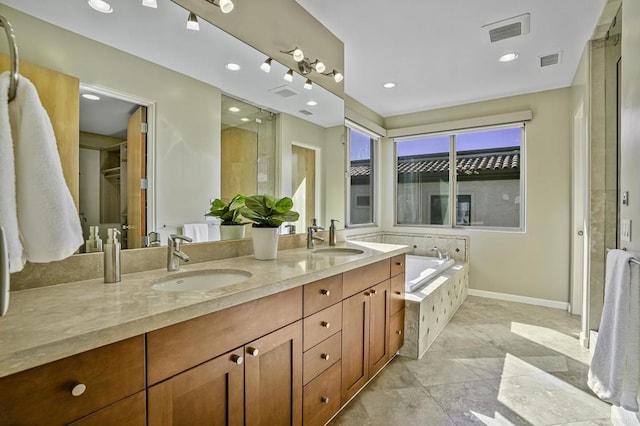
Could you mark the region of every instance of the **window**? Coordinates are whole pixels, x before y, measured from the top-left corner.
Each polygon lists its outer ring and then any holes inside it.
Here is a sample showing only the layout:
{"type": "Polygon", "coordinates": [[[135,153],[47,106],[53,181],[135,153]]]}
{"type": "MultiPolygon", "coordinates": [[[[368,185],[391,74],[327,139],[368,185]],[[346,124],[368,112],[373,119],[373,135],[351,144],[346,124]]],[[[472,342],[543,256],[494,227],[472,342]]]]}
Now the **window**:
{"type": "Polygon", "coordinates": [[[396,139],[397,200],[396,211],[396,224],[401,225],[423,225],[449,227],[505,228],[522,229],[524,210],[522,196],[524,184],[521,167],[524,132],[524,125],[488,128],[396,139]],[[452,173],[450,165],[456,163],[456,167],[452,173]]]}
{"type": "Polygon", "coordinates": [[[363,130],[348,126],[347,131],[349,171],[348,194],[348,222],[349,226],[372,225],[374,222],[375,201],[374,194],[375,170],[375,159],[378,137],[371,134],[363,130]]]}

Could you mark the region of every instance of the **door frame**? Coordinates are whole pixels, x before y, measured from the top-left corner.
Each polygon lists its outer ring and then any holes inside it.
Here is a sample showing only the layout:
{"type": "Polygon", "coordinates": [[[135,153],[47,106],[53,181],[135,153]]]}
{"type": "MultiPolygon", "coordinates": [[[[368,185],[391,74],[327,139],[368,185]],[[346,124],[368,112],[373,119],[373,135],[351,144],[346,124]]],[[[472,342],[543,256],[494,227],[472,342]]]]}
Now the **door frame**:
{"type": "Polygon", "coordinates": [[[571,273],[570,300],[569,309],[572,314],[581,315],[581,327],[580,340],[583,346],[588,347],[589,341],[589,308],[590,298],[589,285],[590,269],[589,265],[590,227],[589,201],[590,195],[589,164],[589,137],[584,97],[578,103],[572,115],[572,199],[571,254],[571,273]]]}
{"type": "Polygon", "coordinates": [[[156,105],[155,101],[97,85],[80,83],[80,92],[86,91],[136,104],[147,108],[147,164],[146,166],[148,187],[146,193],[146,216],[147,230],[157,230],[156,195],[156,184],[155,180],[156,168],[156,105]]]}

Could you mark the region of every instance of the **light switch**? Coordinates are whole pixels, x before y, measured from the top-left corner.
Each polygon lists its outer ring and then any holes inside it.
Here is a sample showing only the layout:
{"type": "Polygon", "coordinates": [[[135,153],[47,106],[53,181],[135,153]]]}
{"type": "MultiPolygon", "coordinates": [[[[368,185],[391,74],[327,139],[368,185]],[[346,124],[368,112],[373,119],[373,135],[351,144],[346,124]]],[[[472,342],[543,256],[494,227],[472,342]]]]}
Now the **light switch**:
{"type": "Polygon", "coordinates": [[[631,227],[632,221],[629,219],[622,219],[621,240],[627,242],[631,242],[631,227]]]}

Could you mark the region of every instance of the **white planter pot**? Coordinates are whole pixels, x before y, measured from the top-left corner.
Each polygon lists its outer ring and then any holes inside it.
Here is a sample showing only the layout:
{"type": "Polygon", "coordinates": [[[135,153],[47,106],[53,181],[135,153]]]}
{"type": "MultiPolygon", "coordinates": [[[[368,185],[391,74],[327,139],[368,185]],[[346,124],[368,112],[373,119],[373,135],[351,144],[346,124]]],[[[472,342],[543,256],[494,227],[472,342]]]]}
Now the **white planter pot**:
{"type": "Polygon", "coordinates": [[[272,260],[277,258],[279,228],[261,228],[253,227],[253,243],[254,257],[259,260],[272,260]]]}
{"type": "Polygon", "coordinates": [[[221,240],[233,240],[244,239],[245,235],[245,225],[220,225],[220,232],[221,240]]]}

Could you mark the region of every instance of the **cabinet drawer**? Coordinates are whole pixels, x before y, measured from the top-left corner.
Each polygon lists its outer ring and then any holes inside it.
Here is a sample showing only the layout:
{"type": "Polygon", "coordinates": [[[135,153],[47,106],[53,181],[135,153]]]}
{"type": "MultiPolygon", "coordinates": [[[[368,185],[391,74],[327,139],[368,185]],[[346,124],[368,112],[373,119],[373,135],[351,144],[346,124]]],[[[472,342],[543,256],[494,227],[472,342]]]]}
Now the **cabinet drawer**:
{"type": "Polygon", "coordinates": [[[336,362],[333,366],[303,388],[303,424],[306,426],[324,425],[340,408],[340,394],[341,362],[336,362]]]}
{"type": "Polygon", "coordinates": [[[405,303],[405,275],[404,273],[391,277],[391,302],[390,311],[391,315],[397,312],[401,309],[404,309],[405,303]]]}
{"type": "Polygon", "coordinates": [[[151,385],[218,356],[272,331],[281,328],[302,318],[302,286],[187,321],[147,333],[147,373],[148,385],[151,385]]]}
{"type": "Polygon", "coordinates": [[[341,359],[342,334],[340,331],[303,354],[303,382],[305,385],[328,368],[335,362],[341,359]]]}
{"type": "Polygon", "coordinates": [[[64,424],[77,419],[144,389],[144,336],[138,336],[95,349],[0,379],[0,424],[20,425],[25,424],[64,424]],[[71,393],[82,391],[82,384],[85,388],[77,397],[71,393]]]}
{"type": "Polygon", "coordinates": [[[405,272],[405,256],[403,253],[402,255],[394,256],[391,260],[391,276],[394,276],[405,272]]]}
{"type": "Polygon", "coordinates": [[[315,314],[304,319],[303,350],[306,351],[334,334],[342,328],[342,304],[338,303],[315,314]]]}
{"type": "Polygon", "coordinates": [[[342,299],[342,274],[341,274],[311,283],[304,286],[304,317],[308,316],[341,301],[342,299]]]}
{"type": "Polygon", "coordinates": [[[98,411],[77,421],[70,424],[69,426],[100,426],[107,425],[130,426],[146,426],[146,393],[142,391],[125,399],[98,411]]]}
{"type": "Polygon", "coordinates": [[[389,355],[392,356],[402,347],[404,340],[404,308],[393,315],[390,320],[389,355]]]}
{"type": "Polygon", "coordinates": [[[345,298],[353,295],[389,278],[390,276],[390,267],[391,263],[390,258],[382,261],[346,272],[343,275],[343,295],[345,298]]]}

